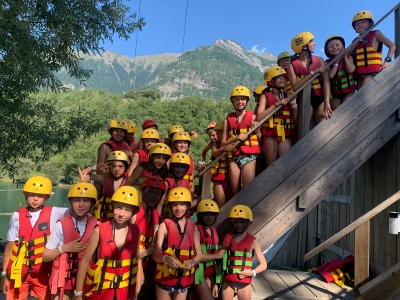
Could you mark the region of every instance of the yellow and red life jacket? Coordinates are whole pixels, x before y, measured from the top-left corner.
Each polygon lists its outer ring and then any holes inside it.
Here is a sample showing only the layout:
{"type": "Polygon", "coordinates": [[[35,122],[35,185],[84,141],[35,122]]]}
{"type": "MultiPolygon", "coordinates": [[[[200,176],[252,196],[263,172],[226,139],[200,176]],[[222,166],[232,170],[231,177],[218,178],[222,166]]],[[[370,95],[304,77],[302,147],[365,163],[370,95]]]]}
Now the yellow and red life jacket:
{"type": "MultiPolygon", "coordinates": [[[[286,136],[291,137],[294,127],[292,112],[290,108],[289,104],[286,104],[265,122],[262,124],[261,131],[262,136],[271,136],[275,137],[277,136],[281,137],[282,141],[286,141],[286,136]]],[[[266,105],[265,110],[269,107],[274,106],[274,104],[278,102],[272,91],[263,93],[266,97],[266,105]]],[[[284,97],[289,97],[285,93],[284,97]]]]}
{"type": "Polygon", "coordinates": [[[99,229],[99,256],[96,263],[91,262],[88,268],[84,289],[86,297],[90,297],[90,299],[131,299],[135,294],[137,273],[138,271],[137,253],[136,252],[138,244],[139,232],[139,227],[135,224],[129,224],[129,228],[125,243],[121,252],[117,247],[114,238],[113,231],[113,227],[109,221],[98,225],[99,229]]]}
{"type": "MultiPolygon", "coordinates": [[[[220,160],[213,165],[211,169],[211,180],[214,181],[224,181],[228,172],[228,167],[227,162],[228,164],[228,160],[227,156],[223,156],[220,160]]],[[[221,146],[221,141],[216,141],[217,148],[220,148],[221,146]]]]}
{"type": "Polygon", "coordinates": [[[251,271],[252,267],[252,257],[253,255],[252,244],[255,238],[254,236],[249,233],[238,243],[236,241],[233,233],[228,233],[225,238],[225,246],[227,257],[226,266],[222,266],[225,270],[224,274],[223,281],[232,282],[240,282],[249,284],[252,280],[252,277],[246,277],[240,280],[236,273],[240,272],[246,269],[251,271]]]}
{"type": "Polygon", "coordinates": [[[323,276],[327,283],[334,282],[341,287],[343,287],[345,282],[346,278],[352,280],[348,274],[352,271],[354,271],[354,255],[350,255],[346,257],[341,257],[331,260],[320,266],[315,270],[322,276],[323,276]]]}
{"type": "MultiPolygon", "coordinates": [[[[196,224],[200,234],[200,241],[202,253],[207,254],[215,254],[218,252],[219,246],[218,247],[219,242],[218,233],[214,227],[210,227],[211,233],[209,235],[202,224],[196,224]]],[[[204,276],[210,276],[217,273],[217,265],[215,260],[211,260],[213,261],[199,263],[198,268],[195,275],[195,284],[199,284],[204,280],[204,276]]]]}
{"type": "MultiPolygon", "coordinates": [[[[152,244],[154,237],[155,230],[156,230],[159,223],[159,215],[157,209],[152,207],[148,207],[151,213],[151,217],[150,224],[146,212],[142,205],[139,211],[136,216],[136,223],[140,229],[141,233],[139,244],[140,249],[148,249],[152,244]]],[[[145,256],[147,257],[142,258],[142,265],[144,271],[149,267],[150,256],[145,256]]]]}
{"type": "MultiPolygon", "coordinates": [[[[196,256],[194,243],[195,229],[196,226],[194,222],[190,220],[186,220],[186,224],[181,236],[180,232],[178,231],[177,224],[172,219],[167,219],[163,221],[165,223],[167,231],[167,244],[162,247],[167,250],[163,250],[161,254],[171,256],[178,260],[182,266],[187,262],[196,256]]],[[[168,263],[157,263],[154,280],[166,286],[174,286],[179,283],[181,287],[187,287],[193,284],[194,280],[195,267],[191,268],[190,270],[176,269],[169,268],[168,263]]]]}
{"type": "Polygon", "coordinates": [[[19,230],[18,234],[19,240],[14,243],[10,259],[7,268],[7,273],[14,282],[14,288],[19,288],[23,282],[22,278],[26,276],[30,272],[39,273],[43,275],[50,274],[52,265],[48,262],[46,263],[42,262],[42,255],[45,245],[50,234],[50,222],[52,207],[48,207],[44,206],[41,211],[38,219],[33,229],[30,220],[30,216],[28,208],[22,208],[18,210],[19,220],[19,230]]]}
{"type": "Polygon", "coordinates": [[[131,151],[129,146],[127,142],[123,139],[120,141],[115,141],[114,139],[110,138],[110,139],[104,142],[103,144],[105,144],[110,147],[110,152],[117,151],[131,151]]]}
{"type": "MultiPolygon", "coordinates": [[[[114,188],[114,178],[108,174],[104,174],[104,180],[103,185],[102,194],[101,198],[95,203],[93,211],[93,216],[101,222],[106,222],[113,218],[113,210],[111,202],[111,199],[115,191],[114,188]]],[[[127,180],[125,176],[121,182],[120,186],[123,186],[127,180]]]]}
{"type": "MultiPolygon", "coordinates": [[[[377,30],[371,30],[357,45],[354,54],[354,60],[357,74],[366,74],[375,73],[379,72],[382,66],[382,43],[379,43],[377,51],[372,46],[373,41],[376,31],[377,30]]],[[[357,38],[352,41],[354,42],[357,38]]]]}
{"type": "MultiPolygon", "coordinates": [[[[247,110],[241,122],[239,122],[235,112],[228,114],[227,118],[229,128],[228,139],[229,140],[234,138],[242,133],[247,133],[251,129],[252,125],[253,116],[253,112],[247,110]]],[[[248,138],[248,139],[239,146],[234,148],[232,151],[232,156],[237,156],[245,154],[246,155],[259,154],[260,150],[259,146],[258,139],[254,131],[248,138]]]]}
{"type": "MultiPolygon", "coordinates": [[[[314,71],[321,66],[320,59],[320,58],[321,57],[312,55],[309,59],[313,61],[312,62],[307,69],[302,63],[299,59],[296,59],[291,62],[295,74],[298,82],[299,81],[300,81],[308,75],[312,71],[314,71]]],[[[313,80],[311,84],[312,85],[312,89],[314,93],[317,97],[323,97],[323,93],[322,86],[320,79],[320,76],[319,76],[313,80]]]]}
{"type": "MultiPolygon", "coordinates": [[[[356,86],[353,74],[348,74],[344,60],[342,59],[339,63],[335,76],[330,80],[331,93],[334,97],[335,96],[342,94],[347,94],[352,92],[356,90],[356,86]]],[[[328,64],[332,60],[330,59],[325,60],[328,64]]]]}
{"type": "MultiPolygon", "coordinates": [[[[167,190],[168,188],[166,195],[167,196],[170,190],[175,187],[184,187],[190,190],[191,188],[189,180],[184,178],[179,182],[171,175],[168,175],[165,179],[168,185],[167,190]]],[[[163,220],[165,219],[172,218],[172,213],[168,204],[168,201],[166,196],[163,204],[162,214],[161,215],[163,220]]],[[[190,212],[185,213],[185,218],[190,218],[190,212]]]]}
{"type": "MultiPolygon", "coordinates": [[[[77,273],[80,261],[85,251],[85,249],[80,252],[64,253],[53,261],[52,271],[50,278],[50,287],[52,295],[56,295],[60,291],[59,299],[63,299],[64,291],[71,291],[75,290],[77,273]]],[[[88,243],[93,232],[94,227],[97,225],[97,219],[88,215],[85,231],[81,238],[80,234],[77,231],[73,220],[71,216],[67,216],[59,220],[60,224],[61,222],[64,238],[64,245],[80,238],[80,242],[88,243]]]]}
{"type": "Polygon", "coordinates": [[[286,81],[286,86],[284,88],[284,92],[290,95],[294,93],[294,91],[293,91],[290,83],[289,76],[287,70],[284,71],[286,71],[285,75],[286,81]]]}

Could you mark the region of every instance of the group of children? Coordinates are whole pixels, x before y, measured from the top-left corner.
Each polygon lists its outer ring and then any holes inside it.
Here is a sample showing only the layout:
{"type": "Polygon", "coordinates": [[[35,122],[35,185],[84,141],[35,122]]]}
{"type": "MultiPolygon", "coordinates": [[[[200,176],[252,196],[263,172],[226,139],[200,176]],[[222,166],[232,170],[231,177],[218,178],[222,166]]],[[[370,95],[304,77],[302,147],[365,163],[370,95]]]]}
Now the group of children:
{"type": "MultiPolygon", "coordinates": [[[[277,65],[267,69],[264,75],[265,86],[257,86],[253,92],[257,105],[254,112],[245,109],[250,99],[250,89],[239,85],[232,90],[230,97],[234,109],[223,121],[210,123],[206,129],[211,141],[203,150],[202,157],[205,162],[207,151],[211,150],[213,159],[224,153],[228,153],[212,166],[211,173],[214,189],[214,200],[197,198],[194,187],[194,162],[190,154],[191,136],[198,136],[194,131],[185,132],[181,125],[170,126],[167,139],[160,136],[155,120],[144,120],[140,140],[135,139],[136,125],[132,121],[112,120],[109,127],[110,138],[99,147],[96,165],[79,171],[81,182],[72,186],[68,195],[70,209],[44,206],[51,194],[52,184],[46,177],[33,176],[22,187],[28,205],[11,216],[4,255],[1,287],[8,299],[26,299],[28,292],[39,299],[139,299],[142,284],[154,280],[157,299],[213,299],[219,296],[223,299],[232,299],[235,291],[239,299],[251,299],[251,279],[268,267],[255,237],[247,232],[253,219],[251,209],[244,205],[234,205],[229,214],[233,230],[220,241],[214,227],[221,207],[256,177],[257,156],[264,151],[266,166],[270,165],[296,142],[296,126],[298,122],[298,103],[290,94],[302,87],[315,74],[321,74],[312,81],[311,115],[316,123],[330,117],[335,109],[390,62],[396,46],[379,31],[371,31],[364,39],[327,70],[326,64],[342,52],[345,46],[344,39],[338,35],[329,36],[324,47],[328,60],[313,55],[315,49],[314,36],[309,32],[300,33],[291,40],[295,56],[283,51],[278,57],[277,65]],[[382,65],[382,43],[390,49],[382,65]],[[253,126],[274,112],[258,129],[249,132],[253,126]],[[189,219],[192,211],[197,211],[197,225],[189,219]],[[252,268],[252,255],[257,257],[260,266],[252,268]]],[[[361,11],[354,16],[352,26],[360,35],[373,24],[373,15],[368,11],[361,11]]]]}

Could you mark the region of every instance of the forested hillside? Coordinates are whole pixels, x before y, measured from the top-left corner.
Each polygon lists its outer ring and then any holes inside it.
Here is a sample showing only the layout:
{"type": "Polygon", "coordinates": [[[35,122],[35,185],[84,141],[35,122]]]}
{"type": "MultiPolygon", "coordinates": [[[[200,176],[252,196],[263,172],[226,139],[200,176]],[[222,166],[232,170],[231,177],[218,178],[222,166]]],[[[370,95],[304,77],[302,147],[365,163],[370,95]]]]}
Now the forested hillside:
{"type": "MultiPolygon", "coordinates": [[[[85,167],[94,165],[96,161],[97,151],[100,144],[110,137],[107,131],[109,122],[112,118],[129,119],[135,122],[139,129],[135,135],[138,140],[141,134],[141,124],[146,119],[153,119],[159,124],[160,134],[166,137],[170,125],[182,125],[186,130],[195,129],[200,136],[196,139],[192,139],[191,152],[196,163],[200,160],[201,152],[204,146],[210,141],[204,130],[209,122],[222,120],[232,109],[228,93],[225,99],[218,101],[193,97],[187,97],[174,101],[161,101],[159,94],[153,91],[130,91],[125,98],[118,94],[111,94],[103,90],[93,90],[89,89],[82,91],[70,91],[59,94],[48,92],[42,92],[34,96],[39,101],[55,100],[54,109],[63,112],[73,112],[82,107],[90,113],[92,119],[99,120],[102,130],[90,136],[79,136],[77,142],[68,148],[47,159],[43,159],[39,150],[35,149],[29,152],[28,157],[20,159],[15,165],[15,177],[23,180],[35,174],[42,174],[49,177],[55,184],[63,179],[67,184],[78,180],[77,167],[85,167]]],[[[249,105],[249,110],[254,108],[254,99],[249,105]]]]}

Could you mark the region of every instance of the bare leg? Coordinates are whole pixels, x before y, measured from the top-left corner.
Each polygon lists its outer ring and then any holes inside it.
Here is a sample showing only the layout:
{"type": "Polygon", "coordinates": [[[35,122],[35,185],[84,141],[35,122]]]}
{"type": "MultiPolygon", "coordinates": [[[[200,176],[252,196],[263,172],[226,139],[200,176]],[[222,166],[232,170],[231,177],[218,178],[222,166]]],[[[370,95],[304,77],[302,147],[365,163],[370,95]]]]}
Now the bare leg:
{"type": "Polygon", "coordinates": [[[265,137],[264,140],[264,149],[266,149],[265,155],[266,155],[267,166],[269,166],[274,162],[275,162],[278,156],[278,151],[277,146],[278,146],[276,141],[274,137],[265,137]]]}
{"type": "Polygon", "coordinates": [[[318,124],[324,120],[325,118],[324,114],[323,113],[324,103],[321,103],[317,109],[316,110],[314,114],[314,118],[317,124],[318,124]]]}
{"type": "Polygon", "coordinates": [[[156,299],[159,300],[170,300],[172,299],[169,292],[163,289],[157,285],[156,286],[156,299]]]}
{"type": "Polygon", "coordinates": [[[240,170],[236,163],[230,158],[229,161],[229,179],[233,196],[237,194],[241,189],[240,170]]]}
{"type": "Polygon", "coordinates": [[[372,79],[374,77],[371,75],[367,75],[362,79],[358,80],[358,90],[360,89],[372,79]]]}
{"type": "Polygon", "coordinates": [[[330,105],[332,110],[333,111],[339,107],[342,102],[339,98],[335,97],[333,97],[333,98],[328,101],[330,101],[330,105]]]}
{"type": "Polygon", "coordinates": [[[201,300],[214,300],[211,290],[206,281],[203,281],[202,283],[198,285],[194,285],[195,288],[198,295],[201,300]]]}
{"type": "Polygon", "coordinates": [[[291,147],[291,142],[290,138],[286,138],[284,142],[283,140],[278,146],[278,154],[280,158],[284,153],[286,153],[291,147]]]}
{"type": "Polygon", "coordinates": [[[242,169],[242,182],[243,188],[249,184],[250,182],[254,180],[255,176],[256,160],[253,160],[245,165],[242,169]]]}
{"type": "Polygon", "coordinates": [[[240,288],[237,289],[237,299],[240,300],[250,300],[251,298],[251,286],[249,283],[247,286],[240,288]]]}
{"type": "Polygon", "coordinates": [[[343,99],[342,103],[343,103],[349,99],[353,94],[354,93],[348,93],[343,99]]]}
{"type": "Polygon", "coordinates": [[[222,284],[221,293],[221,299],[224,300],[232,300],[234,296],[234,291],[230,284],[229,283],[224,281],[222,284]]]}

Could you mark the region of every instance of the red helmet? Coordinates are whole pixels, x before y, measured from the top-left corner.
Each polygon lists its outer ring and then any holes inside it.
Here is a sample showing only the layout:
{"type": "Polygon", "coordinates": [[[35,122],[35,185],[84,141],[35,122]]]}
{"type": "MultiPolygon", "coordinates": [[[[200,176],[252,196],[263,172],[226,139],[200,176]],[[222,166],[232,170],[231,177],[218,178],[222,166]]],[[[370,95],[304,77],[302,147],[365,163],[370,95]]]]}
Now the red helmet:
{"type": "Polygon", "coordinates": [[[155,121],[150,119],[147,120],[145,120],[142,125],[142,130],[144,130],[150,127],[151,126],[155,126],[157,130],[158,127],[155,121]]]}
{"type": "Polygon", "coordinates": [[[214,128],[217,123],[218,122],[212,122],[208,124],[206,130],[206,134],[209,129],[214,129],[214,128]]]}
{"type": "Polygon", "coordinates": [[[158,188],[164,191],[166,190],[166,186],[165,185],[164,180],[157,176],[148,176],[143,182],[141,186],[142,190],[143,189],[146,187],[151,187],[158,188]]]}

